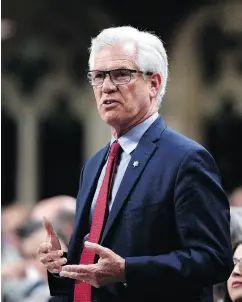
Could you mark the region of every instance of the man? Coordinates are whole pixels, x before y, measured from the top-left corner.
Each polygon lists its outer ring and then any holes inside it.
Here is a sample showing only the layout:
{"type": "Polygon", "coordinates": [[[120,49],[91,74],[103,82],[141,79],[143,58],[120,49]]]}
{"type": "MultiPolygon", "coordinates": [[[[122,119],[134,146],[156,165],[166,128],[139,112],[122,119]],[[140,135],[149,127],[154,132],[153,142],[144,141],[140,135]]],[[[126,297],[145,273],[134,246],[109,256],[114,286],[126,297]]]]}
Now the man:
{"type": "Polygon", "coordinates": [[[44,224],[50,237],[50,243],[39,245],[39,258],[49,271],[50,294],[56,297],[52,301],[96,302],[157,301],[212,301],[212,285],[227,279],[231,271],[232,262],[229,225],[230,221],[228,201],[221,187],[218,170],[212,156],[201,146],[195,142],[168,128],[157,112],[165,91],[168,71],[166,53],[162,43],[157,36],[128,26],[104,29],[91,43],[88,78],[93,88],[99,114],[112,130],[111,142],[86,162],[81,173],[74,228],[67,256],[61,251],[58,239],[50,222],[45,219],[44,224]]]}

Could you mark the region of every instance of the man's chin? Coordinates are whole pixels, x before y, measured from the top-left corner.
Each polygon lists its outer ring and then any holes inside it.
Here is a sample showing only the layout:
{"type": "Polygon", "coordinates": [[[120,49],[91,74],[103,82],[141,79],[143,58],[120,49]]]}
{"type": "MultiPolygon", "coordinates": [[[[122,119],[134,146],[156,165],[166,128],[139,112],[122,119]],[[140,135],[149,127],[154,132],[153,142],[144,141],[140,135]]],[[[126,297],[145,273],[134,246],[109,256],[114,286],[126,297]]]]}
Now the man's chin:
{"type": "Polygon", "coordinates": [[[116,115],[111,113],[105,113],[105,114],[101,116],[102,120],[107,124],[112,127],[116,126],[114,125],[119,125],[121,121],[120,122],[120,118],[116,115]]]}

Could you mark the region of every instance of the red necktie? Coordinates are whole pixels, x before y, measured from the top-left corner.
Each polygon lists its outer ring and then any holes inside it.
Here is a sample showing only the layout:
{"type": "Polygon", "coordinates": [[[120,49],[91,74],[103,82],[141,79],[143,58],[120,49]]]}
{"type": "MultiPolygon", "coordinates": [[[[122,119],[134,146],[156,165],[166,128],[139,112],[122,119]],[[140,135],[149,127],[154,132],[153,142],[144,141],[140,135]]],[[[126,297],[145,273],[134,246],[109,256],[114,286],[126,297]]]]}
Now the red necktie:
{"type": "MultiPolygon", "coordinates": [[[[120,147],[119,143],[117,141],[112,144],[109,155],[106,169],[104,178],[98,195],[93,213],[93,216],[90,231],[88,237],[88,241],[95,243],[99,243],[101,233],[103,228],[104,221],[106,208],[109,195],[109,188],[112,183],[114,175],[116,168],[118,154],[120,147]]],[[[77,281],[75,284],[74,295],[74,302],[91,302],[91,287],[89,284],[77,281]]],[[[80,264],[94,264],[95,254],[91,251],[90,251],[84,246],[81,256],[80,260],[80,264]]]]}

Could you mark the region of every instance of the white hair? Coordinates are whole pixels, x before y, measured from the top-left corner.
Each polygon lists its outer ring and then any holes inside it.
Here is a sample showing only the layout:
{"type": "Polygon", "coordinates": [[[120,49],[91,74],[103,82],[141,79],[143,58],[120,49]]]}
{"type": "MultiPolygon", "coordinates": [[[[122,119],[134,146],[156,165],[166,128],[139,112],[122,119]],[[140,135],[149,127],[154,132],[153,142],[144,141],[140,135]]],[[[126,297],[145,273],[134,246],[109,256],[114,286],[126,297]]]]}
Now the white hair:
{"type": "Polygon", "coordinates": [[[230,213],[231,217],[230,224],[230,228],[232,244],[233,246],[237,241],[242,240],[242,207],[234,206],[230,206],[230,213]]]}
{"type": "Polygon", "coordinates": [[[135,51],[136,53],[136,65],[141,71],[146,72],[158,73],[162,76],[162,81],[161,86],[158,92],[156,99],[158,107],[160,106],[163,97],[165,93],[167,83],[168,73],[168,63],[166,51],[160,38],[156,35],[150,32],[146,31],[140,31],[134,27],[128,26],[122,26],[120,27],[113,27],[102,30],[96,37],[91,40],[90,54],[89,61],[89,66],[90,70],[93,69],[96,54],[104,47],[109,46],[122,45],[129,54],[135,51]]]}

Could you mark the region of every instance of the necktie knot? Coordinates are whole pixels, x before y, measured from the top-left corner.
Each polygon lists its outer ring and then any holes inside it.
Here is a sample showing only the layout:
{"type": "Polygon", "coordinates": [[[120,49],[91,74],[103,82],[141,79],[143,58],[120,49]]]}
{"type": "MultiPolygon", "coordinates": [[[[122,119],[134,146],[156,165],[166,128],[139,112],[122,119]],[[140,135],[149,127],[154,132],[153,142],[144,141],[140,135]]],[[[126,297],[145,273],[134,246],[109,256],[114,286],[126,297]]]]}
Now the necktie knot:
{"type": "Polygon", "coordinates": [[[113,158],[115,158],[118,154],[120,150],[121,146],[120,148],[120,145],[118,141],[115,141],[111,146],[109,156],[113,158]]]}

